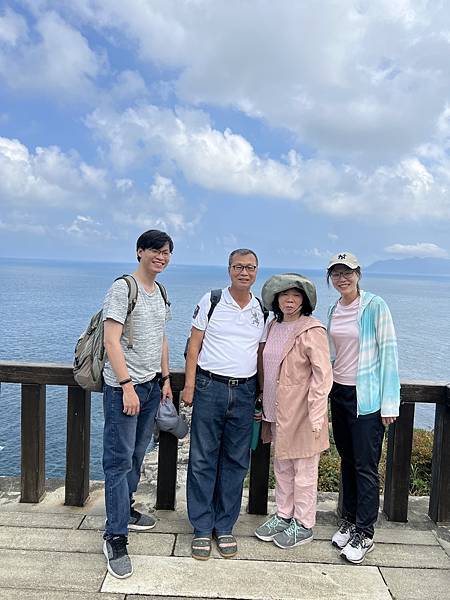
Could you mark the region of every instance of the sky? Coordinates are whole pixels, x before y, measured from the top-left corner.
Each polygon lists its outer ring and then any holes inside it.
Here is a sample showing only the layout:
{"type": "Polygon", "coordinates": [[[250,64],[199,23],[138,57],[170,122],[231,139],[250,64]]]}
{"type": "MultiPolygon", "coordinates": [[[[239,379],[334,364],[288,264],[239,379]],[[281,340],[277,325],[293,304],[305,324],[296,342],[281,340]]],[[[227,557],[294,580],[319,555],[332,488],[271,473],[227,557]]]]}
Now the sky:
{"type": "Polygon", "coordinates": [[[174,239],[174,263],[224,265],[231,249],[253,247],[264,266],[304,269],[325,267],[331,254],[351,250],[365,264],[381,259],[417,256],[450,257],[450,4],[444,0],[193,0],[0,0],[0,256],[98,261],[129,261],[135,259],[135,241],[141,232],[154,228],[166,230],[174,239]]]}

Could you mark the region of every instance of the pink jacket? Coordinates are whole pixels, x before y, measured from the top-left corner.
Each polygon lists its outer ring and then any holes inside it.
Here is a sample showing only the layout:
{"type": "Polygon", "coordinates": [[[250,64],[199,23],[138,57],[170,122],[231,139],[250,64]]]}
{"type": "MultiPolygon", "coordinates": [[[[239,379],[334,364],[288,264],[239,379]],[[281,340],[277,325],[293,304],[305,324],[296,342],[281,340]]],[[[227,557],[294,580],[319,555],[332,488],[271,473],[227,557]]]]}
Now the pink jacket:
{"type": "MultiPolygon", "coordinates": [[[[332,370],[326,330],[320,321],[310,316],[300,316],[297,326],[287,340],[283,352],[277,383],[276,403],[277,409],[275,455],[280,460],[310,457],[329,448],[328,415],[327,417],[328,395],[332,385],[332,370]],[[316,439],[313,429],[314,424],[321,428],[320,435],[316,439]]],[[[270,423],[263,422],[263,442],[270,441],[270,423]]],[[[270,325],[268,335],[270,337],[270,325]]]]}

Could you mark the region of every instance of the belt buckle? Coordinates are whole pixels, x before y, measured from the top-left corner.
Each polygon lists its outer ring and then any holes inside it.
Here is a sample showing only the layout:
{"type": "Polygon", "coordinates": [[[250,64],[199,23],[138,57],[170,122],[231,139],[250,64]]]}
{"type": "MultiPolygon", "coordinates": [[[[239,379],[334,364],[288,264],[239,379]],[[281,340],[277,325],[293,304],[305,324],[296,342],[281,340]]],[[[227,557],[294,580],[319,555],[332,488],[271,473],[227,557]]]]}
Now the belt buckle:
{"type": "Polygon", "coordinates": [[[238,385],[239,385],[239,380],[237,379],[229,379],[229,383],[228,381],[229,386],[234,387],[238,385]]]}

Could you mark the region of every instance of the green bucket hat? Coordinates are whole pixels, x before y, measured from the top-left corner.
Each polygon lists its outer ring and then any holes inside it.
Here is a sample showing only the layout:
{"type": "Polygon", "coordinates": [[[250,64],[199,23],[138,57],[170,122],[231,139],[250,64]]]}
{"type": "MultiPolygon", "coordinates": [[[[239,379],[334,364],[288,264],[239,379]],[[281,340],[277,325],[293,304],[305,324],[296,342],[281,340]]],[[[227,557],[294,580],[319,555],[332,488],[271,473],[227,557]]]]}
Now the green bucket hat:
{"type": "Polygon", "coordinates": [[[264,305],[267,310],[272,310],[272,306],[275,296],[280,292],[285,291],[291,288],[297,288],[303,291],[311,304],[312,310],[314,310],[317,302],[316,289],[313,283],[308,279],[302,275],[297,273],[283,273],[285,274],[274,275],[265,282],[262,289],[262,298],[264,305]]]}

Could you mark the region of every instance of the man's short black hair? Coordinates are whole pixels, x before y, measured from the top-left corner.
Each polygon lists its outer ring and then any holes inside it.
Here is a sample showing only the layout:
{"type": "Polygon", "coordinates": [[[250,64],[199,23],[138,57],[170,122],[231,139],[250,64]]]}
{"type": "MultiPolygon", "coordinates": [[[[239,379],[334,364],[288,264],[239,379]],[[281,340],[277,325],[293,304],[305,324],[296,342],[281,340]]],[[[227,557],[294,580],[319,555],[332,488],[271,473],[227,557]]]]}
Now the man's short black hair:
{"type": "Polygon", "coordinates": [[[256,261],[256,265],[258,265],[258,258],[256,254],[253,250],[246,248],[241,248],[234,250],[230,253],[229,258],[229,266],[231,266],[232,262],[233,259],[235,255],[240,255],[245,256],[251,254],[255,257],[256,261]]]}
{"type": "MultiPolygon", "coordinates": [[[[167,233],[159,230],[149,230],[140,235],[136,243],[136,251],[140,249],[140,248],[144,250],[149,249],[153,249],[160,250],[167,242],[169,245],[169,249],[172,254],[174,246],[172,239],[167,233]]],[[[137,260],[140,261],[140,257],[138,255],[137,260]]]]}
{"type": "MultiPolygon", "coordinates": [[[[313,310],[310,302],[304,291],[298,288],[294,288],[301,293],[303,300],[300,312],[301,315],[308,316],[312,314],[313,310]]],[[[281,292],[280,292],[275,295],[272,305],[272,312],[273,312],[277,322],[282,322],[284,318],[284,315],[279,305],[279,296],[281,292]]]]}

